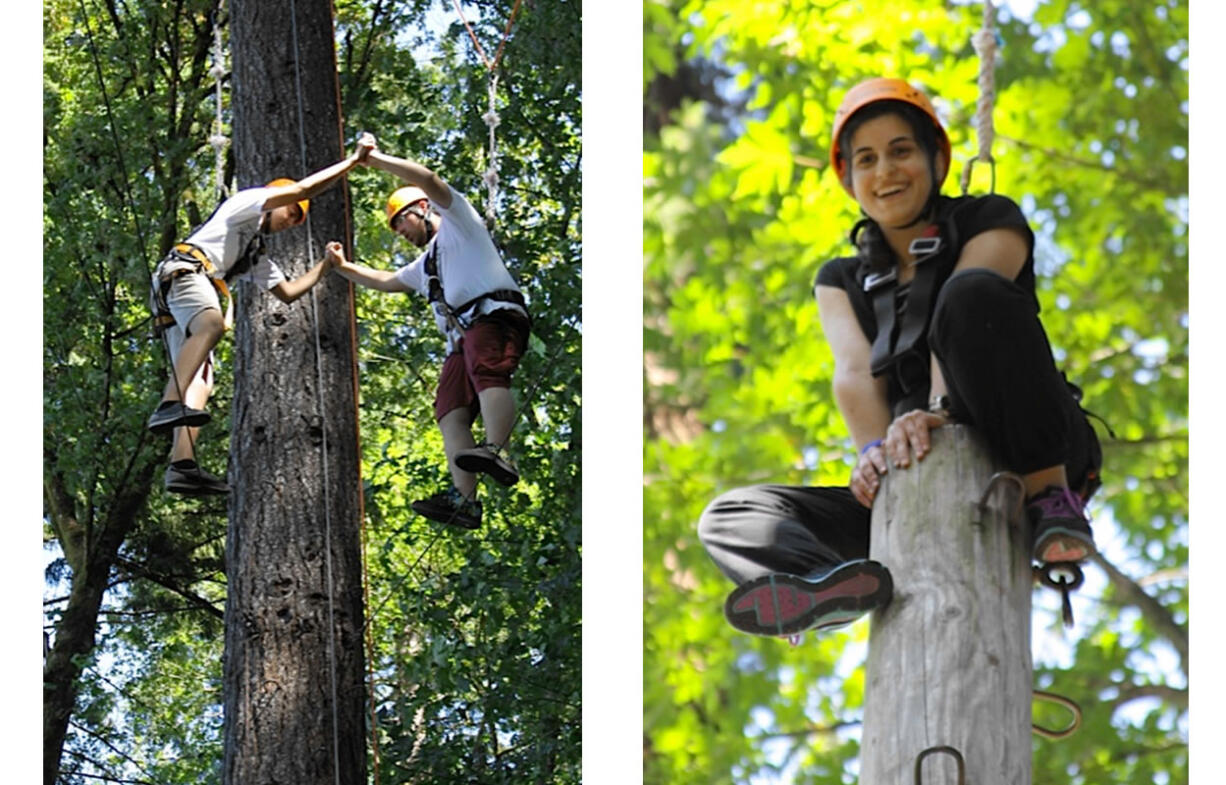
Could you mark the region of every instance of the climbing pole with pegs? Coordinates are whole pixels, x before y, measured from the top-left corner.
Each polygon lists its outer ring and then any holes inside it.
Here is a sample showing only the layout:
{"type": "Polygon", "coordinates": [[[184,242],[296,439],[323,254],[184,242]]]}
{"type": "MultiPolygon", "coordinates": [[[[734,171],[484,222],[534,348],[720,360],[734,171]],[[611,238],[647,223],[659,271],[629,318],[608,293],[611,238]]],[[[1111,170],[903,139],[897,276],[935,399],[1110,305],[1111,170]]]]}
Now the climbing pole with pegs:
{"type": "Polygon", "coordinates": [[[488,97],[488,109],[482,117],[489,129],[489,147],[487,157],[487,168],[482,177],[487,189],[485,216],[487,227],[492,230],[496,220],[496,201],[498,193],[498,155],[495,130],[499,123],[496,100],[498,81],[497,69],[504,51],[515,18],[522,0],[516,0],[503,32],[502,38],[492,60],[488,57],[464,15],[459,0],[452,0],[457,12],[476,49],[489,74],[487,93],[488,97]]]}
{"type": "Polygon", "coordinates": [[[963,171],[961,181],[962,194],[967,195],[975,162],[988,163],[991,175],[990,190],[995,192],[995,162],[991,153],[994,136],[993,115],[995,96],[994,71],[998,43],[994,26],[995,7],[992,0],[984,0],[984,14],[983,25],[972,37],[972,44],[980,60],[980,66],[978,80],[979,96],[977,104],[976,120],[978,153],[968,161],[963,171]]]}

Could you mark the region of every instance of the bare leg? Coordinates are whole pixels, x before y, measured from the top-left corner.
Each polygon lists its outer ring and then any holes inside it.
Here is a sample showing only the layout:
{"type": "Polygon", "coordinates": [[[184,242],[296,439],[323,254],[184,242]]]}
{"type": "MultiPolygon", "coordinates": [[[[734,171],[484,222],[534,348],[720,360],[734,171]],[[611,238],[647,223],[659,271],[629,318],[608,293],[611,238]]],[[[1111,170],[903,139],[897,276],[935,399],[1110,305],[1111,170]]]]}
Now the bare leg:
{"type": "MultiPolygon", "coordinates": [[[[173,444],[171,458],[171,462],[194,458],[194,446],[198,441],[199,428],[190,428],[183,427],[174,429],[173,444]]],[[[212,374],[210,369],[207,382],[201,372],[197,374],[185,392],[185,403],[190,407],[203,410],[212,391],[212,374]]]]}
{"type": "Polygon", "coordinates": [[[457,490],[467,498],[472,498],[476,483],[476,476],[455,466],[453,458],[458,451],[474,447],[475,443],[472,435],[468,409],[456,408],[444,415],[438,422],[444,441],[444,448],[453,482],[457,490]]]}
{"type": "Polygon", "coordinates": [[[187,331],[191,334],[184,342],[175,361],[175,377],[169,381],[164,392],[163,401],[179,401],[179,390],[187,390],[212,350],[224,332],[224,322],[221,314],[217,309],[209,308],[199,313],[192,319],[187,331]]]}
{"type": "Polygon", "coordinates": [[[491,387],[477,392],[487,441],[505,449],[509,438],[515,415],[515,402],[508,387],[491,387]]]}

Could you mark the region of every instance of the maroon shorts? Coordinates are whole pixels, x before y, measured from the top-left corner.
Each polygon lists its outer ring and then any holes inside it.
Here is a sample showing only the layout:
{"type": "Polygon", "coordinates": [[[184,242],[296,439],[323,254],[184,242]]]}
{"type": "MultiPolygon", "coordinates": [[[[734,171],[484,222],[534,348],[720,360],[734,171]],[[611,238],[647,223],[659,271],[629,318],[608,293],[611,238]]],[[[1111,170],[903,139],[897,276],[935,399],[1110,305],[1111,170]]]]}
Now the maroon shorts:
{"type": "Polygon", "coordinates": [[[470,422],[474,421],[480,410],[477,393],[488,388],[509,388],[512,374],[517,367],[527,344],[528,334],[528,321],[517,311],[503,309],[478,318],[464,334],[457,351],[446,358],[441,371],[434,407],[436,421],[456,408],[468,408],[470,422]]]}

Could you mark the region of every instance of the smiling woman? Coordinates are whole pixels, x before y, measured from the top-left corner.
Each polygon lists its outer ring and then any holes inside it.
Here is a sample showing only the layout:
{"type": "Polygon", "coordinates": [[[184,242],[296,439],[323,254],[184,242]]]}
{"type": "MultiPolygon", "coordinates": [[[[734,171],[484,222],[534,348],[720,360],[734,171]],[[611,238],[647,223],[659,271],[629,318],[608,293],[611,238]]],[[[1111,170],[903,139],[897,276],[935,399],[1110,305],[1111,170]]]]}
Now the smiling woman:
{"type": "Polygon", "coordinates": [[[887,566],[867,559],[871,510],[883,476],[891,467],[904,471],[929,453],[931,429],[957,421],[976,426],[1009,469],[1023,475],[1034,534],[1032,557],[1041,564],[1085,561],[1095,550],[1082,505],[1096,487],[1100,453],[1095,435],[1053,361],[1034,298],[1033,233],[1015,203],[1001,196],[942,198],[939,190],[949,170],[950,142],[927,96],[903,80],[877,77],[849,90],[834,118],[831,166],[865,216],[851,232],[860,255],[828,261],[819,272],[815,289],[823,330],[835,358],[834,397],[860,454],[848,487],[755,486],[724,493],[706,508],[698,532],[713,560],[737,585],[724,604],[730,625],[751,634],[780,636],[842,626],[890,601],[892,580],[887,566]]]}

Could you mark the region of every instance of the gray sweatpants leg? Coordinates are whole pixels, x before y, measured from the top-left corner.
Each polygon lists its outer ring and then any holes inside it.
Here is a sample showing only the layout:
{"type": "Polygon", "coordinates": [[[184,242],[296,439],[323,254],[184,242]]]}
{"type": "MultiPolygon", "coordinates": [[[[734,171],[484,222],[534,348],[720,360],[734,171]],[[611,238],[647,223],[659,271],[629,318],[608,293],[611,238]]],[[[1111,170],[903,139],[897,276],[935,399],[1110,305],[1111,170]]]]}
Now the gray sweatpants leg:
{"type": "Polygon", "coordinates": [[[727,576],[739,585],[762,575],[778,572],[806,576],[821,568],[868,556],[871,511],[858,503],[847,487],[798,487],[778,485],[757,485],[730,491],[718,497],[704,510],[698,525],[699,536],[710,557],[727,576]]]}

